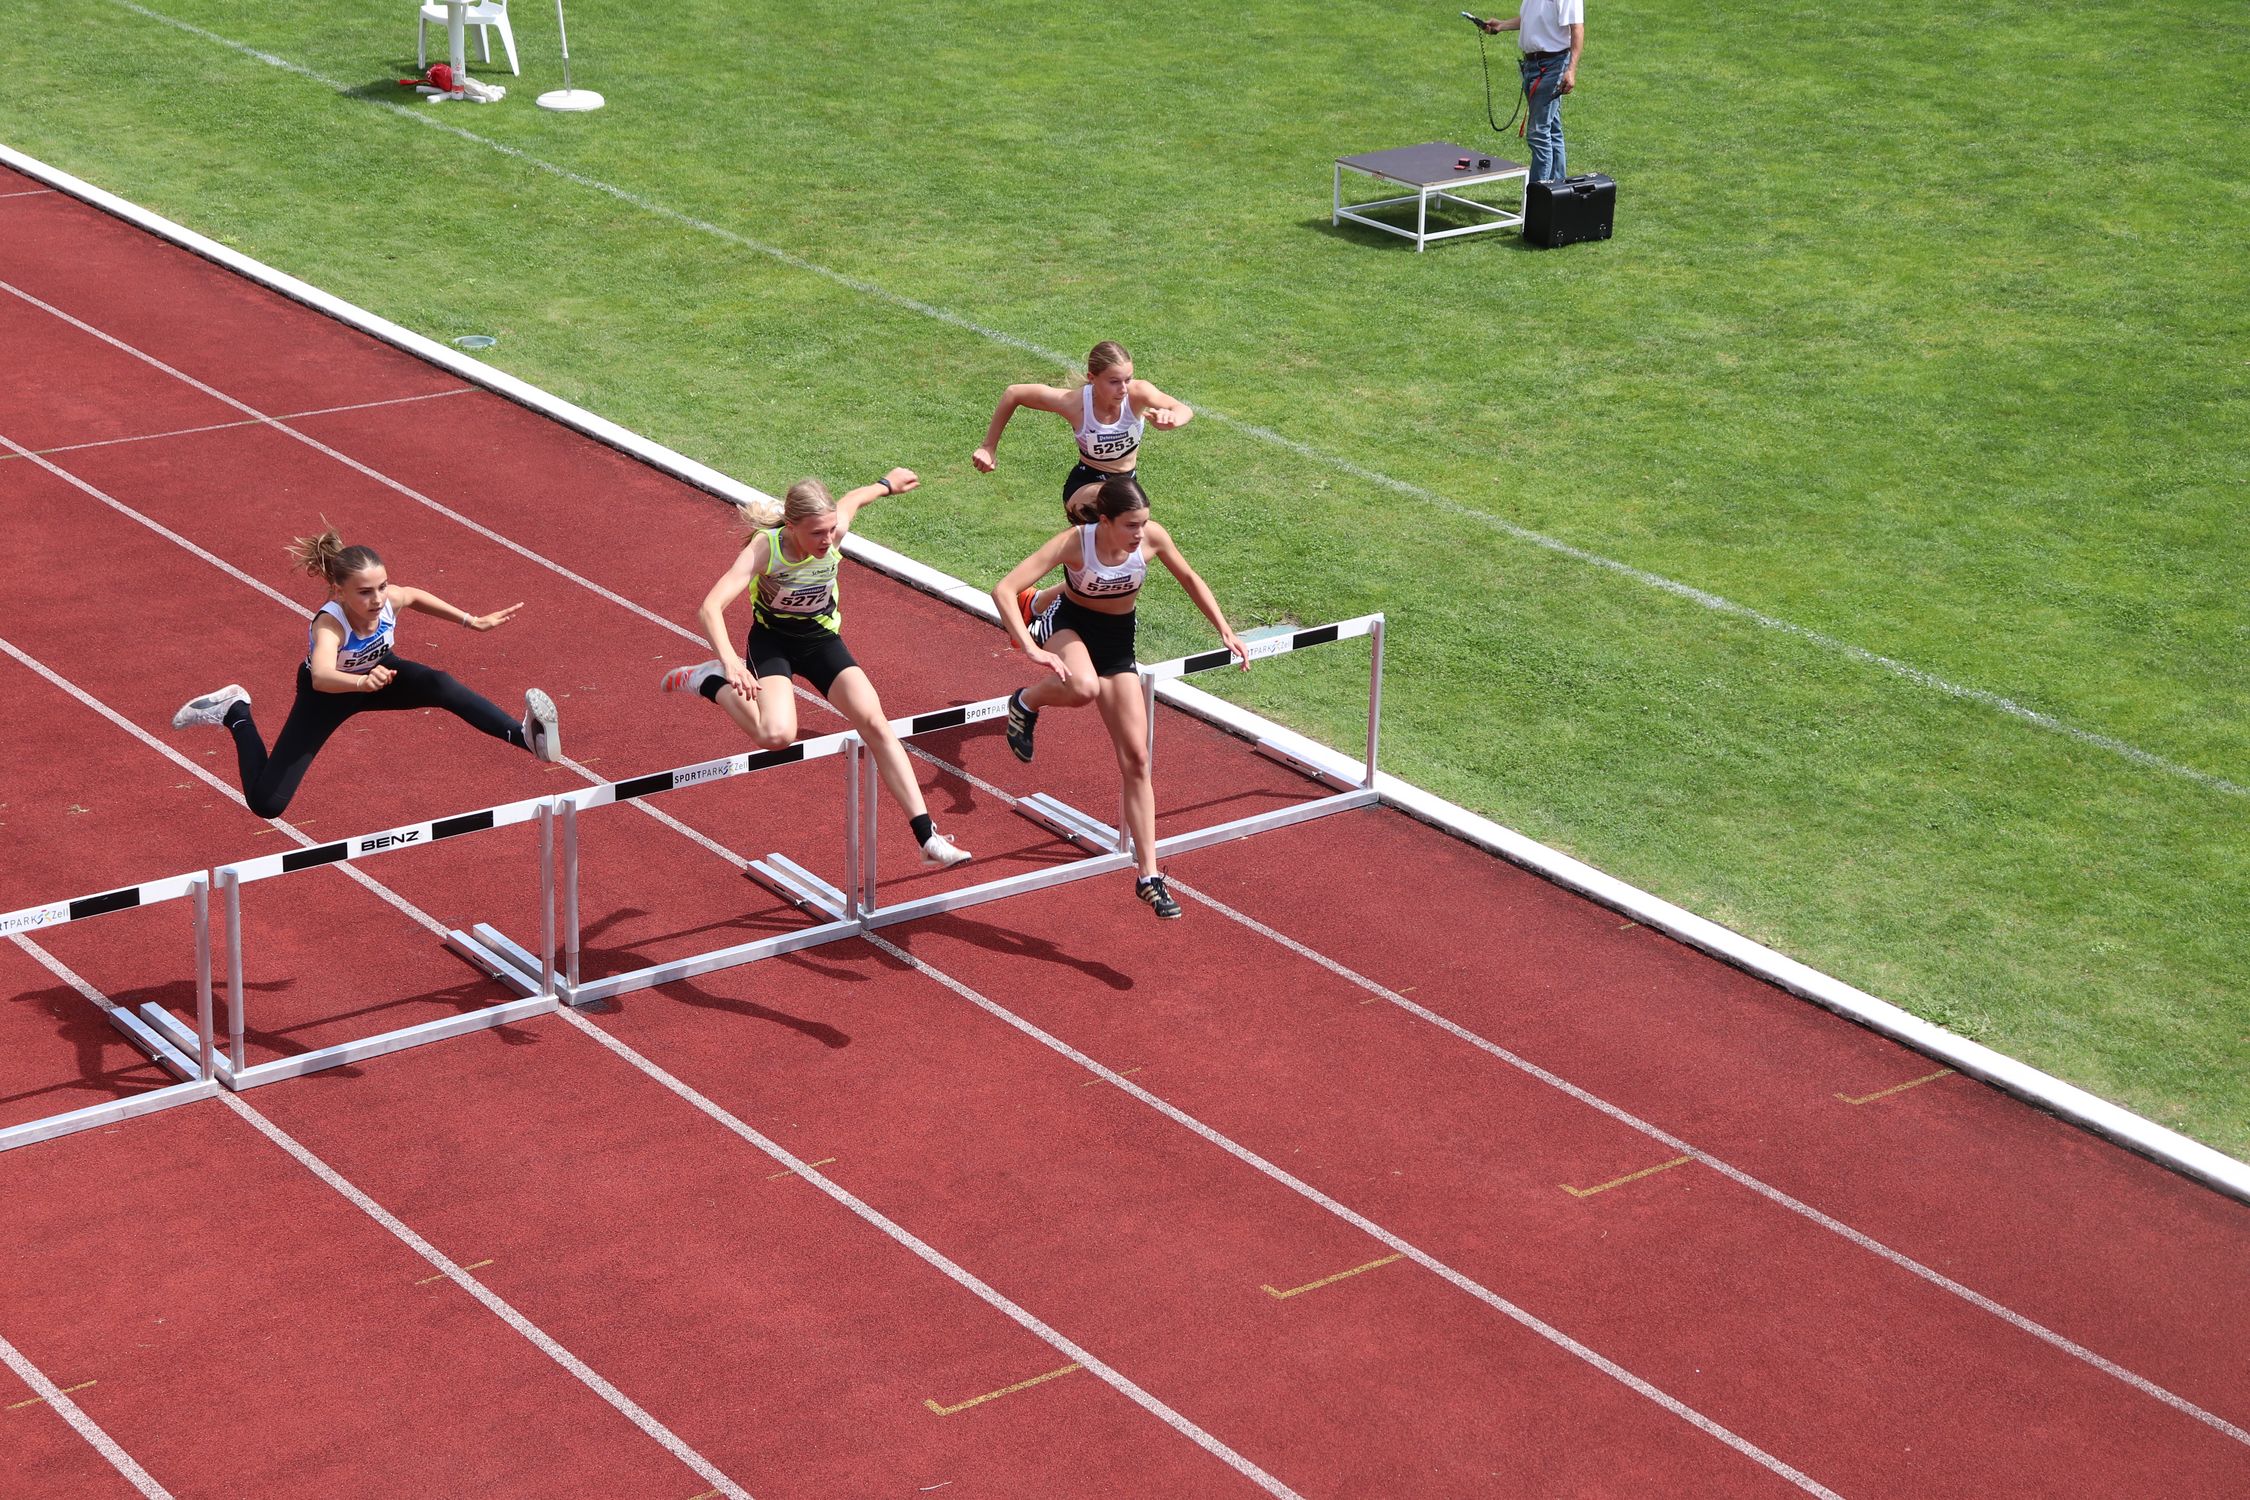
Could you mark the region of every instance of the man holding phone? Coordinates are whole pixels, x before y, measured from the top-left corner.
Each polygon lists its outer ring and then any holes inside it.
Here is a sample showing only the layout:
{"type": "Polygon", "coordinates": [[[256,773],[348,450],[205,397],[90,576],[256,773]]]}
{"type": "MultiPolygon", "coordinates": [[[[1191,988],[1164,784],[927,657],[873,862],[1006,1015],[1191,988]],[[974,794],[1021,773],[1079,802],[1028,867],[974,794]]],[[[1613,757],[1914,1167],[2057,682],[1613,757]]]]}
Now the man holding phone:
{"type": "Polygon", "coordinates": [[[1558,181],[1565,176],[1565,152],[1560,110],[1561,98],[1575,88],[1575,72],[1584,44],[1583,0],[1523,0],[1517,19],[1481,19],[1476,22],[1487,34],[1518,30],[1521,55],[1519,64],[1527,106],[1526,140],[1531,153],[1530,181],[1558,181]]]}

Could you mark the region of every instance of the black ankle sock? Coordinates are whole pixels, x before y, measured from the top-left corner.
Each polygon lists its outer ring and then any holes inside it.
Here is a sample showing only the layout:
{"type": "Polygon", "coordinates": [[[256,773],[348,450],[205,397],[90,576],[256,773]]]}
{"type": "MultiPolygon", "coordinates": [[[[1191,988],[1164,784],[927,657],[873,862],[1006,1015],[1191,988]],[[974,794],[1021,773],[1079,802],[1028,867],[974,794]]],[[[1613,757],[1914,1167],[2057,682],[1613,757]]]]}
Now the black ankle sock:
{"type": "Polygon", "coordinates": [[[239,699],[229,705],[222,718],[222,725],[230,730],[237,724],[250,718],[250,709],[247,703],[239,699]]]}
{"type": "Polygon", "coordinates": [[[507,731],[505,737],[506,741],[517,748],[533,753],[533,748],[519,725],[510,727],[507,731]]]}
{"type": "Polygon", "coordinates": [[[910,821],[914,839],[918,845],[925,844],[936,834],[934,819],[925,813],[912,816],[910,821]]]}
{"type": "Polygon", "coordinates": [[[719,691],[727,685],[724,675],[717,675],[703,683],[698,691],[701,696],[710,701],[717,702],[719,691]]]}

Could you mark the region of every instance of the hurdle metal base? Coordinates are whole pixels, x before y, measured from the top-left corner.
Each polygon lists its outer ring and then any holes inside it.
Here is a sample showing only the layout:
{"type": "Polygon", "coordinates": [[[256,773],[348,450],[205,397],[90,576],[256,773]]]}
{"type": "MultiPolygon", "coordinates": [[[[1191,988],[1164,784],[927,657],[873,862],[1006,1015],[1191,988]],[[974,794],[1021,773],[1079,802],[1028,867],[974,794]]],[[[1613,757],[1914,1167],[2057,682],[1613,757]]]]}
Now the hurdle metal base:
{"type": "MultiPolygon", "coordinates": [[[[558,980],[558,1002],[577,1008],[624,994],[859,935],[863,924],[855,920],[825,923],[570,986],[558,980]]],[[[465,953],[471,950],[506,955],[506,959],[476,960],[499,979],[522,991],[536,990],[537,963],[524,949],[486,923],[477,925],[473,938],[460,934],[449,935],[448,944],[465,953]]]]}
{"type": "Polygon", "coordinates": [[[1123,846],[1117,830],[1044,792],[1030,794],[1016,803],[1013,810],[1077,845],[1101,853],[1117,853],[1123,846]]]}
{"type": "Polygon", "coordinates": [[[0,1129],[0,1152],[116,1123],[216,1096],[220,1086],[216,1079],[185,1082],[0,1129]]]}
{"type": "Polygon", "coordinates": [[[852,921],[852,907],[844,892],[799,864],[778,853],[773,853],[764,859],[752,861],[748,872],[751,877],[798,908],[816,913],[833,922],[852,921]]]}
{"type": "MultiPolygon", "coordinates": [[[[223,1056],[213,1060],[217,1082],[236,1092],[532,1018],[557,1010],[557,997],[537,993],[529,998],[511,1001],[389,1032],[240,1068],[223,1056]]],[[[153,1005],[144,1007],[144,1014],[175,1042],[193,1039],[178,1017],[153,1005]]]]}

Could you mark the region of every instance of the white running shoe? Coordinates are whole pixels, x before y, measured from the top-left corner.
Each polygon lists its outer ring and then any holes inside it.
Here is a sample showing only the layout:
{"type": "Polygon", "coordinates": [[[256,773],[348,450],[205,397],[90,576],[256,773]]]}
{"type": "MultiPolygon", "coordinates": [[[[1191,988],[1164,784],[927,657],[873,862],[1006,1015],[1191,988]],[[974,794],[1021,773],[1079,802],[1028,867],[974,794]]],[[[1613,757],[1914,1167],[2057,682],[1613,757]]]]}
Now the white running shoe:
{"type": "Polygon", "coordinates": [[[705,683],[713,679],[724,679],[724,670],[720,661],[713,659],[691,666],[685,666],[668,670],[660,680],[660,690],[669,693],[682,692],[700,694],[705,683]]]}
{"type": "Polygon", "coordinates": [[[973,857],[970,853],[956,845],[943,835],[934,833],[921,847],[923,864],[927,867],[949,868],[968,861],[973,857]]]}
{"type": "Polygon", "coordinates": [[[559,716],[553,700],[543,690],[532,688],[525,693],[525,711],[520,727],[528,745],[539,760],[558,764],[561,758],[559,716]]]}
{"type": "Polygon", "coordinates": [[[197,726],[223,727],[226,713],[233,704],[239,702],[247,707],[251,701],[250,694],[239,684],[231,684],[223,688],[191,699],[177,711],[172,720],[173,728],[197,726]]]}

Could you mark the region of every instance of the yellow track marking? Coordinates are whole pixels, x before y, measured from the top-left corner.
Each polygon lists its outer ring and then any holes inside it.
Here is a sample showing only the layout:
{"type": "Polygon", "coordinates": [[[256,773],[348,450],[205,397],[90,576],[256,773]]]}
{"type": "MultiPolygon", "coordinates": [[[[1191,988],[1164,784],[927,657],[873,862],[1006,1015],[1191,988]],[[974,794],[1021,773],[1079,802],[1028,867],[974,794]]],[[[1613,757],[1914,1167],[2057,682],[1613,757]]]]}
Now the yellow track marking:
{"type": "Polygon", "coordinates": [[[1303,1285],[1284,1290],[1265,1284],[1262,1289],[1277,1300],[1289,1298],[1392,1263],[1403,1258],[1403,1254],[1393,1254],[1303,1285]]]}
{"type": "MultiPolygon", "coordinates": [[[[773,1181],[800,1175],[798,1169],[792,1169],[779,1173],[769,1175],[766,1180],[773,1181]]],[[[805,1170],[809,1170],[834,1163],[838,1158],[830,1157],[806,1164],[805,1170]]]]}
{"type": "MultiPolygon", "coordinates": [[[[464,1271],[471,1271],[485,1267],[495,1263],[494,1259],[488,1258],[459,1268],[464,1271]]],[[[442,1273],[421,1279],[414,1283],[418,1286],[427,1285],[437,1281],[448,1279],[447,1273],[442,1273]]]]}
{"type": "Polygon", "coordinates": [[[1693,1160],[1692,1156],[1684,1155],[1589,1188],[1579,1188],[1566,1184],[1560,1185],[1564,1191],[1578,1198],[1584,1198],[1673,1168],[1693,1160]]]}
{"type": "Polygon", "coordinates": [[[1933,1073],[1862,1096],[1854,1097],[1838,1093],[1833,1096],[1851,1105],[1863,1105],[1935,1080],[1953,1073],[1954,1069],[1949,1067],[1940,1069],[1933,1073]]]}
{"type": "MultiPolygon", "coordinates": [[[[48,1398],[41,1396],[37,1396],[12,1404],[5,1409],[12,1412],[45,1402],[48,1398]]],[[[62,1394],[68,1395],[89,1388],[98,1382],[91,1379],[77,1385],[62,1389],[62,1394]]]]}
{"type": "Polygon", "coordinates": [[[1082,1365],[1074,1362],[1049,1372],[1035,1376],[1004,1388],[971,1398],[955,1405],[946,1406],[926,1398],[924,1405],[937,1415],[950,1415],[969,1408],[1043,1383],[1082,1369],[1082,1365]]]}

